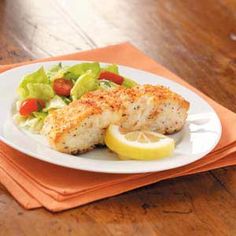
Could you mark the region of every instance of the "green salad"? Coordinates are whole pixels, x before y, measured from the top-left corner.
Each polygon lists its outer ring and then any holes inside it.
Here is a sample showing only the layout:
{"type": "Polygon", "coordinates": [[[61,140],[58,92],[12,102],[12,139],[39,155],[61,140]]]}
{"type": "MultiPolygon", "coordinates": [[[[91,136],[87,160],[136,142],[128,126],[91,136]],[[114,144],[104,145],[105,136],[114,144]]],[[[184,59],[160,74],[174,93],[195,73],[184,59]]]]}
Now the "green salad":
{"type": "Polygon", "coordinates": [[[106,90],[112,89],[121,86],[128,88],[135,86],[136,82],[119,74],[118,66],[114,64],[103,67],[97,62],[90,63],[83,63],[70,66],[64,66],[60,63],[52,67],[47,71],[42,67],[30,74],[26,75],[18,86],[17,91],[19,98],[16,104],[17,109],[17,113],[14,117],[18,125],[27,129],[35,133],[39,133],[44,123],[44,120],[52,110],[59,109],[67,105],[74,100],[80,99],[81,96],[88,92],[101,89],[106,90]]]}

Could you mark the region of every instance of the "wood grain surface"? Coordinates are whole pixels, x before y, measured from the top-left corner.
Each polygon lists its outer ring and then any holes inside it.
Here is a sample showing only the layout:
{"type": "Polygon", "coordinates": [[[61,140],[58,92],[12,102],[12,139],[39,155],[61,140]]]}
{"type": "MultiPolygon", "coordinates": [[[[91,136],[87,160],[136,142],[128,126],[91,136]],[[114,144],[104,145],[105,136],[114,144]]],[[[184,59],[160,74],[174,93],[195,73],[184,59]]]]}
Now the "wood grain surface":
{"type": "MultiPolygon", "coordinates": [[[[131,42],[159,62],[224,106],[236,112],[236,0],[230,0],[99,0],[40,0],[0,0],[0,64],[12,63],[31,59],[63,54],[107,45],[125,41],[131,42]]],[[[4,188],[0,186],[0,235],[34,236],[45,235],[162,235],[170,236],[195,235],[236,236],[236,167],[229,167],[190,176],[165,181],[111,198],[92,203],[82,207],[56,214],[51,213],[43,209],[27,211],[17,204],[4,188]]]]}

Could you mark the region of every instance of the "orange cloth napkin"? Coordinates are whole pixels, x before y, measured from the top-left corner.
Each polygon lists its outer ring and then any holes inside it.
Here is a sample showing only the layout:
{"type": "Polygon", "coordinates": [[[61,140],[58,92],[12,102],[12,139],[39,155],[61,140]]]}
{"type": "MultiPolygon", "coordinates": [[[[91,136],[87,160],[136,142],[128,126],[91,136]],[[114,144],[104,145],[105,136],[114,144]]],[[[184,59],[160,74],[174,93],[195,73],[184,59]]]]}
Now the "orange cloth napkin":
{"type": "MultiPolygon", "coordinates": [[[[36,61],[59,60],[90,60],[121,64],[141,69],[164,76],[181,84],[189,88],[208,101],[214,108],[220,117],[223,128],[222,136],[220,142],[214,150],[202,159],[186,166],[166,171],[154,173],[136,174],[128,175],[95,173],[64,168],[40,161],[21,153],[0,142],[0,181],[23,207],[28,209],[37,208],[42,206],[52,211],[59,211],[72,208],[78,206],[100,199],[118,194],[165,179],[201,172],[225,166],[236,165],[236,114],[218,104],[182,80],[177,76],[148,57],[129,43],[121,44],[79,53],[40,60],[36,61]]],[[[19,65],[33,62],[28,62],[17,64],[4,66],[0,67],[1,72],[19,65]]]]}

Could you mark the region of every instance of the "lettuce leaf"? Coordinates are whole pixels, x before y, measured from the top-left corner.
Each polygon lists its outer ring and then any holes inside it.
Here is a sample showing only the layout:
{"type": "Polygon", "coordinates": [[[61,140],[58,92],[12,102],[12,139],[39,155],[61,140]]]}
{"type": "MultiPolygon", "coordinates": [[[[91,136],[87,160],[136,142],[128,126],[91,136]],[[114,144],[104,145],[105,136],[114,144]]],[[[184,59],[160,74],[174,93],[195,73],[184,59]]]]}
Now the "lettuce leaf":
{"type": "Polygon", "coordinates": [[[46,107],[42,110],[45,112],[52,111],[50,110],[58,109],[62,108],[68,104],[63,100],[63,98],[57,95],[55,95],[46,105],[46,107]]]}
{"type": "Polygon", "coordinates": [[[60,63],[58,64],[53,66],[46,72],[48,73],[46,73],[50,81],[54,81],[55,79],[63,77],[65,72],[65,67],[62,67],[62,63],[60,63]]]}
{"type": "Polygon", "coordinates": [[[36,118],[42,119],[43,120],[47,117],[48,113],[44,111],[40,111],[42,112],[33,112],[33,116],[36,118]]]}
{"type": "Polygon", "coordinates": [[[116,85],[118,84],[111,82],[113,81],[105,80],[99,80],[99,87],[100,89],[107,90],[115,88],[119,86],[120,85],[116,85]]]}
{"type": "Polygon", "coordinates": [[[117,65],[115,64],[111,64],[113,65],[109,65],[101,69],[104,71],[108,71],[116,74],[119,74],[119,70],[117,65]]]}
{"type": "Polygon", "coordinates": [[[99,76],[98,75],[100,72],[100,66],[98,62],[93,62],[95,63],[85,63],[77,64],[66,69],[64,76],[69,79],[76,80],[82,75],[88,71],[92,71],[95,76],[99,76]]]}
{"type": "Polygon", "coordinates": [[[69,97],[61,97],[61,98],[67,105],[72,102],[72,99],[69,97]]]}
{"type": "Polygon", "coordinates": [[[46,112],[34,112],[31,116],[27,117],[21,116],[18,112],[14,117],[15,122],[20,126],[20,127],[25,128],[33,133],[40,133],[41,130],[44,124],[44,119],[46,118],[47,114],[46,112]]]}
{"type": "Polygon", "coordinates": [[[62,70],[62,63],[61,62],[56,65],[54,65],[49,69],[48,69],[47,73],[58,72],[61,68],[62,70]]]}
{"type": "Polygon", "coordinates": [[[43,67],[42,66],[39,70],[24,77],[19,86],[17,89],[17,92],[20,98],[20,100],[23,100],[29,98],[39,98],[44,100],[48,100],[54,96],[54,92],[50,84],[50,82],[47,76],[43,67]]]}
{"type": "Polygon", "coordinates": [[[52,85],[40,83],[28,83],[26,87],[28,90],[28,96],[24,98],[24,99],[28,97],[33,98],[37,98],[42,99],[46,101],[47,101],[54,97],[54,92],[51,86],[52,85]]]}
{"type": "MultiPolygon", "coordinates": [[[[119,75],[119,69],[117,65],[115,64],[111,64],[113,65],[109,65],[103,68],[102,69],[102,70],[111,72],[119,75]]],[[[130,79],[124,77],[123,76],[124,80],[122,84],[122,86],[126,87],[127,88],[131,88],[137,85],[138,84],[134,81],[130,79]]]]}
{"type": "Polygon", "coordinates": [[[131,88],[137,85],[138,85],[135,81],[124,77],[124,82],[123,80],[122,86],[126,87],[127,88],[131,88]]]}
{"type": "Polygon", "coordinates": [[[71,91],[71,96],[73,100],[77,100],[78,99],[83,95],[88,92],[91,91],[95,90],[99,88],[98,86],[98,82],[97,75],[92,72],[94,71],[89,70],[83,74],[78,78],[71,91]]]}

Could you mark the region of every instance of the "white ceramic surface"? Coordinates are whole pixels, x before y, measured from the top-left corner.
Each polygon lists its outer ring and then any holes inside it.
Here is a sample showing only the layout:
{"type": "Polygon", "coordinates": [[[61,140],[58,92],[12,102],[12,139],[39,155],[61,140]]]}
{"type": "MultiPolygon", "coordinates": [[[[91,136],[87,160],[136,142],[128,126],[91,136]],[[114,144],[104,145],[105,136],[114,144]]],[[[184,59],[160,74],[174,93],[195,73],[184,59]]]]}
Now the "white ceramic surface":
{"type": "MultiPolygon", "coordinates": [[[[15,102],[17,98],[16,89],[23,76],[34,71],[43,65],[47,68],[59,62],[55,61],[53,62],[37,63],[16,68],[0,74],[0,139],[7,144],[18,150],[35,158],[58,165],[71,168],[90,171],[109,173],[139,173],[161,171],[170,169],[186,165],[200,159],[208,153],[215,147],[219,140],[221,135],[221,123],[216,113],[208,103],[196,94],[184,87],[163,77],[159,76],[139,70],[123,66],[119,66],[120,74],[133,79],[142,84],[162,85],[167,86],[174,91],[180,94],[190,102],[191,106],[186,124],[183,130],[173,136],[177,143],[174,156],[154,161],[120,161],[115,155],[105,148],[97,149],[81,155],[74,156],[61,153],[51,149],[44,138],[39,135],[34,135],[28,132],[22,130],[15,125],[12,117],[14,110],[15,102]]],[[[83,62],[81,61],[61,61],[65,65],[71,65],[83,62]]]]}

